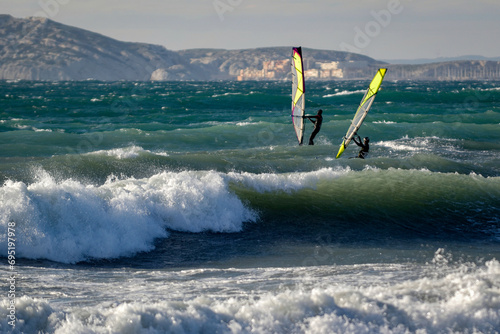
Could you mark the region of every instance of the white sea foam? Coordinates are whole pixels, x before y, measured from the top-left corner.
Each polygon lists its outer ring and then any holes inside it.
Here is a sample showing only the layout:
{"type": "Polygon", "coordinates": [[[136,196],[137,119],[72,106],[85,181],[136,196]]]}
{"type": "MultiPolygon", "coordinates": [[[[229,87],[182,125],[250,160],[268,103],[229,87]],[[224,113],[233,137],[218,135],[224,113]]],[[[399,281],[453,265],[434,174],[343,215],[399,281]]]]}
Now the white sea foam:
{"type": "Polygon", "coordinates": [[[420,137],[410,138],[406,136],[397,140],[385,141],[378,142],[374,145],[386,147],[393,150],[398,151],[423,152],[434,151],[437,142],[440,148],[446,148],[449,150],[457,150],[453,145],[456,141],[455,139],[451,139],[441,138],[435,136],[427,137],[420,137]]]}
{"type": "MultiPolygon", "coordinates": [[[[223,96],[240,95],[246,95],[245,93],[239,92],[225,92],[227,93],[220,94],[216,94],[212,95],[212,98],[223,97],[223,96]]],[[[250,94],[252,93],[251,91],[250,94]]]]}
{"type": "Polygon", "coordinates": [[[129,147],[112,149],[110,150],[101,150],[89,153],[87,154],[92,155],[103,155],[111,157],[114,157],[118,159],[123,159],[134,158],[138,157],[141,153],[150,153],[150,151],[146,150],[145,151],[142,147],[136,146],[131,146],[129,147]]]}
{"type": "Polygon", "coordinates": [[[108,150],[101,150],[93,152],[87,153],[89,155],[102,155],[116,158],[117,159],[131,159],[139,157],[142,154],[153,154],[163,156],[169,156],[168,152],[158,151],[152,152],[152,151],[144,149],[142,147],[133,145],[135,146],[128,146],[130,147],[119,148],[108,150]]]}
{"type": "Polygon", "coordinates": [[[110,178],[103,186],[89,185],[70,179],[57,181],[45,171],[38,171],[38,180],[30,185],[21,182],[7,181],[0,189],[0,223],[4,232],[0,236],[0,247],[7,247],[6,231],[8,222],[15,222],[18,235],[18,240],[16,252],[19,257],[48,259],[61,262],[71,263],[93,258],[114,258],[122,256],[130,256],[138,252],[152,250],[154,239],[167,237],[169,229],[192,232],[208,231],[225,232],[240,232],[245,221],[255,221],[258,215],[244,206],[237,196],[228,190],[228,182],[217,172],[164,172],[145,179],[124,179],[110,178]]]}
{"type": "Polygon", "coordinates": [[[329,94],[322,96],[325,98],[337,96],[342,96],[356,94],[363,93],[366,91],[362,90],[357,90],[355,91],[345,91],[337,92],[333,94],[329,94]]]}
{"type": "Polygon", "coordinates": [[[374,121],[371,123],[376,124],[397,124],[397,123],[393,121],[388,121],[385,120],[381,121],[374,121]]]}
{"type": "Polygon", "coordinates": [[[31,129],[33,127],[26,125],[15,124],[13,127],[18,129],[21,130],[31,129]]]}
{"type": "Polygon", "coordinates": [[[375,144],[378,146],[382,146],[397,151],[414,151],[412,152],[421,151],[427,151],[426,147],[421,145],[417,146],[410,144],[412,143],[393,141],[381,141],[375,144]]]}
{"type": "MultiPolygon", "coordinates": [[[[79,293],[92,290],[92,297],[80,296],[88,302],[83,305],[69,305],[63,302],[64,298],[52,302],[27,296],[18,297],[16,331],[27,333],[42,331],[48,333],[204,333],[447,333],[495,333],[499,331],[500,316],[498,291],[500,287],[500,262],[492,260],[482,265],[468,263],[456,266],[438,259],[433,264],[421,265],[374,264],[312,267],[234,269],[193,270],[128,273],[126,280],[120,279],[120,291],[112,288],[117,282],[112,273],[102,272],[104,280],[95,275],[87,280],[80,270],[70,273],[54,273],[51,285],[72,294],[71,286],[77,277],[79,293]],[[102,300],[95,301],[95,291],[101,296],[102,300]]],[[[0,324],[3,329],[9,328],[6,319],[8,302],[4,297],[0,303],[0,324]]],[[[438,249],[437,257],[444,256],[438,249]]]]}
{"type": "Polygon", "coordinates": [[[476,90],[483,91],[500,91],[500,87],[492,87],[490,88],[480,88],[476,90]]]}
{"type": "Polygon", "coordinates": [[[228,174],[228,175],[233,182],[238,182],[243,184],[247,187],[252,188],[261,193],[277,191],[283,191],[287,192],[299,190],[305,188],[310,188],[315,189],[320,181],[332,180],[349,172],[351,168],[335,168],[323,168],[317,171],[280,174],[268,173],[256,174],[245,172],[238,173],[232,172],[228,174]]]}

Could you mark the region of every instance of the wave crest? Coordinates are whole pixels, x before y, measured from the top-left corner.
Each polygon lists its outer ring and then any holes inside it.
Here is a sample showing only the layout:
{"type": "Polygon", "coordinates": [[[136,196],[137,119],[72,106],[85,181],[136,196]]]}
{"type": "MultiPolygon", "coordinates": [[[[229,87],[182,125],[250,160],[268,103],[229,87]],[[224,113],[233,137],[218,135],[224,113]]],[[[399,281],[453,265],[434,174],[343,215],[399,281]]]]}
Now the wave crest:
{"type": "MultiPolygon", "coordinates": [[[[28,185],[22,182],[7,181],[0,189],[0,224],[4,226],[3,231],[7,231],[7,222],[14,222],[16,226],[16,253],[21,257],[36,259],[42,258],[65,263],[73,263],[90,259],[114,258],[133,255],[138,252],[153,250],[154,239],[168,237],[168,229],[191,232],[211,231],[218,232],[236,232],[241,230],[244,222],[257,220],[257,214],[243,205],[237,196],[229,191],[227,182],[218,172],[162,172],[149,178],[139,179],[130,178],[121,180],[111,176],[103,186],[89,185],[70,179],[57,181],[45,171],[39,171],[38,179],[35,183],[28,185]]],[[[6,232],[0,236],[0,246],[7,249],[7,237],[6,232]]]]}

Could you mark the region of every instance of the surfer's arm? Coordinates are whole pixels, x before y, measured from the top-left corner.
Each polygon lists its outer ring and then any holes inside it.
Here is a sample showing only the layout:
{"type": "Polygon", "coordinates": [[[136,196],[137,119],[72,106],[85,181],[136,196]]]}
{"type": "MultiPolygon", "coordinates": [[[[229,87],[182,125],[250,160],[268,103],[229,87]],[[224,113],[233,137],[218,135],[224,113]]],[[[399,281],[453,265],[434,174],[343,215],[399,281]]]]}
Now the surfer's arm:
{"type": "Polygon", "coordinates": [[[317,116],[304,116],[304,118],[308,118],[312,123],[316,123],[316,121],[312,119],[317,119],[317,116]]]}
{"type": "Polygon", "coordinates": [[[353,137],[353,141],[359,146],[362,146],[360,137],[361,136],[357,135],[358,140],[356,140],[356,136],[353,137]]]}

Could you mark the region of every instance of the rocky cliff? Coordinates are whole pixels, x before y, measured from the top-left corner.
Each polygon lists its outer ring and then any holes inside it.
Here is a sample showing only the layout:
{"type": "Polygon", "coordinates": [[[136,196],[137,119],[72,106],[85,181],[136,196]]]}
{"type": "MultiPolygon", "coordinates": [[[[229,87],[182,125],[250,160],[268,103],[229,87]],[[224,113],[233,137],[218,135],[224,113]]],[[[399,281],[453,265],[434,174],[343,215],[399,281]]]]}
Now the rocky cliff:
{"type": "MultiPolygon", "coordinates": [[[[88,79],[105,80],[228,80],[235,79],[242,70],[251,69],[261,70],[265,61],[289,60],[292,47],[282,47],[240,50],[194,49],[175,52],[168,50],[162,46],[139,43],[122,42],[96,33],[58,23],[46,18],[34,18],[20,19],[7,15],[0,15],[0,79],[53,80],[84,80],[88,79]]],[[[368,57],[347,52],[343,52],[307,49],[308,61],[363,61],[370,64],[379,63],[368,57]]]]}
{"type": "MultiPolygon", "coordinates": [[[[138,43],[131,43],[121,42],[95,33],[65,25],[43,18],[16,19],[8,15],[0,15],[0,79],[54,80],[83,80],[87,79],[106,80],[149,80],[152,72],[159,68],[163,68],[167,71],[172,67],[178,65],[184,65],[182,59],[177,53],[168,50],[161,46],[138,43]]],[[[172,80],[181,79],[189,74],[189,65],[180,73],[176,68],[170,76],[172,80]]]]}
{"type": "MultiPolygon", "coordinates": [[[[289,79],[291,46],[240,50],[198,49],[171,51],[162,46],[140,43],[122,42],[93,32],[61,24],[45,18],[33,18],[20,19],[7,15],[0,15],[0,79],[24,80],[84,80],[91,79],[108,81],[125,80],[143,81],[150,80],[270,80],[289,79]]],[[[462,61],[415,65],[390,65],[359,54],[339,51],[318,50],[303,48],[306,73],[309,80],[353,79],[370,79],[377,67],[390,67],[386,79],[437,80],[474,79],[500,79],[500,61],[462,61]]]]}

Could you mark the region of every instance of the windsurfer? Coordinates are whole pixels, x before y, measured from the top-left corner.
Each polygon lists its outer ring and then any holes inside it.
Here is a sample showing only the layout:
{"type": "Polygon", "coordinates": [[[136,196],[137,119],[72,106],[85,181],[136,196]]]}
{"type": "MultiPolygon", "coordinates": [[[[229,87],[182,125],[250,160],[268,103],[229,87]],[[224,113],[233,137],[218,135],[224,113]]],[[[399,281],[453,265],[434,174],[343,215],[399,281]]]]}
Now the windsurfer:
{"type": "Polygon", "coordinates": [[[364,138],[362,143],[359,135],[355,134],[355,137],[353,137],[353,140],[357,145],[361,147],[361,149],[358,155],[358,158],[364,159],[367,154],[368,154],[369,150],[369,138],[367,137],[364,138]],[[356,140],[356,135],[357,137],[358,140],[356,140]]]}
{"type": "Polygon", "coordinates": [[[312,133],[311,134],[309,141],[309,145],[314,145],[314,144],[313,140],[319,131],[320,131],[323,119],[322,115],[322,111],[323,110],[319,109],[317,115],[313,116],[303,116],[304,118],[308,118],[314,125],[314,129],[312,133]]]}

